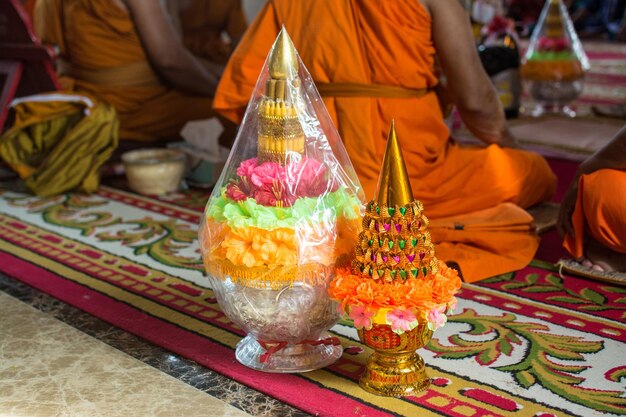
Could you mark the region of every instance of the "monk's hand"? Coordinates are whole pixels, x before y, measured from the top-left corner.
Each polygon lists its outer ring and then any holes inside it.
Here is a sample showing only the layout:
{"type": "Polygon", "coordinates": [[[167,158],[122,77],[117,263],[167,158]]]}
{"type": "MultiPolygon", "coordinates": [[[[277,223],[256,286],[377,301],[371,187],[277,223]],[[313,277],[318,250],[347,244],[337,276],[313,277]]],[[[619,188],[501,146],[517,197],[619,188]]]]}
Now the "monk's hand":
{"type": "Polygon", "coordinates": [[[203,65],[205,69],[206,69],[218,79],[218,80],[221,79],[225,69],[225,65],[211,61],[208,60],[203,58],[199,58],[197,57],[203,65]]]}
{"type": "Polygon", "coordinates": [[[563,238],[566,235],[573,237],[575,233],[573,228],[571,219],[574,211],[578,192],[578,178],[575,178],[570,185],[561,203],[557,224],[556,226],[559,233],[563,238]]]}
{"type": "Polygon", "coordinates": [[[501,137],[498,143],[501,147],[516,148],[521,148],[520,144],[519,143],[508,128],[509,127],[505,127],[504,131],[502,132],[501,137]]]}

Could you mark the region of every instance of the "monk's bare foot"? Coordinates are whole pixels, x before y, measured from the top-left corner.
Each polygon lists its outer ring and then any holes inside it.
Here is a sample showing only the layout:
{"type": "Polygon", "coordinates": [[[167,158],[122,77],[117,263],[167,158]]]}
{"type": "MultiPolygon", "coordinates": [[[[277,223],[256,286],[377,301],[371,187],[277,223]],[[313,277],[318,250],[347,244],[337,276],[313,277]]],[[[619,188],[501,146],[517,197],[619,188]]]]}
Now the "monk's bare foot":
{"type": "Polygon", "coordinates": [[[601,271],[607,271],[626,272],[626,254],[616,252],[611,250],[600,244],[594,240],[590,240],[586,246],[585,254],[587,259],[582,261],[583,266],[589,267],[594,270],[601,271]]]}
{"type": "Polygon", "coordinates": [[[586,258],[577,259],[577,261],[583,264],[581,265],[588,268],[594,271],[603,272],[606,270],[601,266],[597,264],[594,264],[593,262],[586,258]]]}

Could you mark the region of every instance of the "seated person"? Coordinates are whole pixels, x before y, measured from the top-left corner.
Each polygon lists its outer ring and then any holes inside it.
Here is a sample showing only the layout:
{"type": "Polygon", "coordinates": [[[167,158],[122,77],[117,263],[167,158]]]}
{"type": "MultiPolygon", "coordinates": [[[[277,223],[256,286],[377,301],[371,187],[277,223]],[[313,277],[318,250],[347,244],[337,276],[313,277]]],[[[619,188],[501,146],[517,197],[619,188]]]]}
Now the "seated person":
{"type": "Polygon", "coordinates": [[[35,9],[35,28],[44,43],[56,44],[60,49],[59,71],[62,83],[66,89],[90,94],[113,105],[120,119],[120,139],[141,141],[160,141],[176,139],[185,123],[190,120],[205,119],[213,116],[212,99],[224,64],[232,49],[230,44],[216,44],[225,30],[233,41],[237,41],[247,27],[239,0],[175,0],[155,1],[133,0],[39,0],[35,9]],[[205,38],[211,50],[199,51],[202,59],[197,58],[192,52],[205,38]],[[192,18],[190,31],[185,32],[186,20],[192,18]],[[185,47],[184,39],[189,39],[190,48],[185,47]],[[176,31],[178,26],[183,33],[176,31]]]}
{"type": "Polygon", "coordinates": [[[626,0],[584,0],[575,6],[572,13],[572,20],[581,37],[586,37],[604,35],[613,40],[626,41],[626,0]]]}
{"type": "Polygon", "coordinates": [[[530,230],[532,218],[521,209],[549,199],[555,190],[556,179],[545,160],[537,154],[516,149],[516,143],[506,126],[503,109],[493,86],[483,69],[474,45],[468,16],[458,0],[401,0],[378,2],[359,0],[270,0],[257,17],[229,62],[215,96],[214,109],[239,124],[267,54],[282,24],[288,30],[301,57],[311,74],[339,131],[368,199],[373,198],[390,122],[394,118],[415,197],[424,202],[427,216],[432,219],[452,219],[441,223],[442,231],[454,223],[453,217],[462,215],[471,224],[466,214],[497,208],[498,216],[493,212],[472,225],[491,234],[491,239],[462,225],[452,226],[458,234],[445,233],[445,239],[455,241],[449,246],[439,244],[438,254],[459,262],[466,278],[473,280],[523,267],[533,256],[538,244],[530,230]],[[439,81],[435,54],[446,76],[449,94],[470,130],[485,143],[486,147],[461,147],[451,139],[435,91],[439,81]],[[522,232],[504,236],[512,228],[522,232]],[[498,218],[497,225],[489,225],[489,220],[498,218]],[[486,262],[483,254],[496,258],[486,262]],[[475,251],[464,250],[474,244],[475,251]]]}
{"type": "Polygon", "coordinates": [[[564,237],[564,246],[573,257],[591,274],[599,272],[626,272],[626,125],[608,144],[582,163],[562,202],[558,222],[558,230],[564,237]]]}

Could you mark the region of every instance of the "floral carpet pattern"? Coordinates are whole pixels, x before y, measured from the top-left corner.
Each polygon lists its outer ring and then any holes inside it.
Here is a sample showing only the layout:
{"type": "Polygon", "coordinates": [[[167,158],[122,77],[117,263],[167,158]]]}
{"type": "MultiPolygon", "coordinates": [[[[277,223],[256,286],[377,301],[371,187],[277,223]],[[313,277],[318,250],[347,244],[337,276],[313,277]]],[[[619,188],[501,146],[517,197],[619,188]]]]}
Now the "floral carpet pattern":
{"type": "Polygon", "coordinates": [[[395,415],[410,416],[616,416],[626,414],[626,288],[561,275],[549,264],[537,260],[524,270],[463,286],[458,305],[447,326],[437,331],[429,345],[420,351],[434,384],[417,396],[397,399],[378,397],[361,390],[357,384],[369,349],[359,342],[353,327],[342,321],[332,329],[344,346],[344,355],[337,363],[318,371],[293,375],[270,375],[250,370],[235,362],[233,349],[243,333],[221,313],[204,273],[195,231],[208,195],[201,191],[192,191],[158,199],[141,196],[109,186],[90,196],[74,194],[42,199],[0,187],[0,270],[7,274],[116,325],[311,414],[371,416],[395,415]]]}

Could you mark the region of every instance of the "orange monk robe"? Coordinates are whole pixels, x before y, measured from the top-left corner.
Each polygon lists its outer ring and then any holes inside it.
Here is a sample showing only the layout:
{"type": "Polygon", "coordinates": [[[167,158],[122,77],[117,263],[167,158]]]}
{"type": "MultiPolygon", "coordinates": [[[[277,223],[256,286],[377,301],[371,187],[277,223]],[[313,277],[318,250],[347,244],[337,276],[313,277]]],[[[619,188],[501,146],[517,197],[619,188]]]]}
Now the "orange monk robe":
{"type": "MultiPolygon", "coordinates": [[[[87,92],[113,105],[118,113],[120,121],[120,139],[148,141],[177,138],[182,127],[189,120],[205,119],[214,116],[211,98],[195,96],[176,90],[162,82],[152,69],[129,13],[115,5],[111,0],[39,0],[35,10],[35,28],[44,42],[58,45],[63,59],[69,63],[71,71],[60,80],[66,89],[87,92]],[[110,83],[111,71],[119,70],[110,83]],[[107,82],[98,79],[104,71],[107,82]]],[[[215,0],[225,4],[232,1],[215,0]]]]}
{"type": "MultiPolygon", "coordinates": [[[[466,214],[445,218],[430,220],[429,228],[432,240],[436,243],[436,256],[440,259],[446,261],[453,261],[459,264],[465,281],[472,281],[497,275],[522,268],[530,261],[537,251],[539,239],[533,232],[532,217],[526,211],[511,203],[503,203],[494,207],[466,214]]],[[[428,214],[428,206],[424,211],[428,214]]]]}
{"type": "Polygon", "coordinates": [[[579,258],[584,255],[584,245],[587,234],[604,246],[616,252],[626,254],[626,171],[607,169],[602,169],[587,175],[582,175],[579,179],[579,185],[577,199],[574,211],[572,215],[572,224],[575,236],[567,235],[564,241],[564,246],[574,257],[579,258]]]}
{"type": "MultiPolygon", "coordinates": [[[[526,232],[518,231],[517,238],[524,239],[530,250],[514,253],[521,245],[511,243],[508,233],[488,232],[491,239],[490,251],[498,255],[498,261],[488,274],[480,271],[480,260],[459,262],[466,279],[474,280],[520,268],[529,262],[538,245],[536,238],[531,231],[531,219],[515,205],[526,207],[550,198],[555,189],[556,179],[543,158],[533,153],[503,148],[493,145],[483,148],[462,148],[451,141],[435,93],[429,92],[421,97],[409,98],[364,97],[324,97],[325,104],[337,127],[368,198],[373,198],[390,122],[394,118],[415,197],[424,203],[427,216],[432,219],[444,219],[495,207],[514,224],[525,216],[526,232]]],[[[235,122],[240,122],[268,51],[282,24],[287,28],[304,63],[317,83],[343,83],[376,84],[415,90],[432,89],[438,81],[435,65],[435,50],[431,38],[431,19],[425,8],[417,0],[381,1],[351,0],[269,0],[249,29],[229,62],[215,97],[214,109],[235,122]]],[[[464,245],[472,245],[472,232],[467,231],[458,251],[447,250],[448,259],[463,258],[464,245]]]]}

